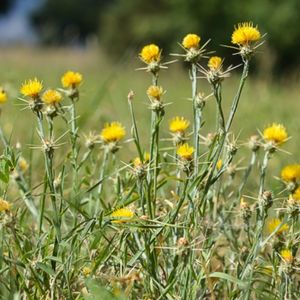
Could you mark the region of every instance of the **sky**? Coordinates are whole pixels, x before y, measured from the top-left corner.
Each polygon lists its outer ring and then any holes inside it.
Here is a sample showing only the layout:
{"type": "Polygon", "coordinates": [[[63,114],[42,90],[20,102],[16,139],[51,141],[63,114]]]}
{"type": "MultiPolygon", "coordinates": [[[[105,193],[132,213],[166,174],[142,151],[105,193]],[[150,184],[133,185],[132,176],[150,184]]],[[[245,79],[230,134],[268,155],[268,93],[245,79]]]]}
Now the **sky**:
{"type": "Polygon", "coordinates": [[[20,42],[31,43],[36,41],[36,36],[33,29],[30,25],[29,18],[28,19],[29,14],[41,4],[42,0],[15,0],[15,2],[11,9],[7,14],[0,17],[0,38],[1,44],[4,44],[20,42]]]}

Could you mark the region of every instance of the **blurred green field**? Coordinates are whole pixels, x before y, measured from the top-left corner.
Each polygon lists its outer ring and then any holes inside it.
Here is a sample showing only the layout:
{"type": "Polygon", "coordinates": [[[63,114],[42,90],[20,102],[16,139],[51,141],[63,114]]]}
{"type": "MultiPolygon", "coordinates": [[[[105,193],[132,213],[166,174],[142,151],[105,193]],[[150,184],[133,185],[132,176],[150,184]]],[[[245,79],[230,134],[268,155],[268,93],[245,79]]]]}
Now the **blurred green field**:
{"type": "MultiPolygon", "coordinates": [[[[84,84],[80,87],[81,98],[78,104],[79,120],[81,130],[80,135],[93,131],[99,132],[106,121],[120,120],[126,127],[129,135],[130,119],[127,102],[127,95],[130,90],[135,92],[134,103],[141,135],[146,141],[149,134],[150,114],[148,107],[148,100],[145,92],[151,81],[150,75],[136,69],[143,66],[139,60],[137,53],[129,53],[118,61],[111,61],[97,48],[88,50],[82,49],[74,49],[2,48],[0,58],[2,70],[0,77],[0,82],[6,89],[10,97],[9,102],[3,109],[0,122],[7,136],[11,136],[12,143],[21,142],[25,149],[29,149],[29,140],[38,145],[38,141],[32,140],[32,136],[36,136],[32,112],[24,109],[23,103],[17,100],[19,87],[24,80],[36,77],[42,80],[45,87],[60,88],[60,77],[67,70],[73,70],[81,72],[84,77],[84,84]]],[[[296,161],[298,152],[300,125],[298,116],[300,108],[298,83],[291,81],[287,78],[272,82],[268,82],[256,77],[255,73],[251,73],[242,95],[242,99],[233,126],[234,135],[240,134],[240,142],[245,141],[252,134],[257,133],[257,129],[263,130],[264,126],[274,122],[282,122],[287,128],[289,133],[293,138],[282,148],[296,155],[290,155],[282,153],[271,162],[279,169],[284,163],[296,161]]],[[[181,63],[176,63],[169,66],[168,70],[161,72],[160,83],[167,92],[164,98],[164,102],[171,102],[172,105],[167,106],[165,119],[162,125],[162,137],[168,137],[168,120],[176,115],[181,115],[191,119],[191,103],[187,99],[191,93],[188,72],[181,63]]],[[[239,69],[229,78],[223,82],[224,97],[223,105],[227,113],[238,82],[239,69]]],[[[213,98],[207,103],[204,112],[205,123],[202,132],[203,136],[214,130],[215,106],[213,98]]],[[[126,160],[135,155],[135,149],[133,143],[120,153],[126,160]]],[[[199,88],[209,95],[211,89],[204,78],[199,83],[199,88]]],[[[164,60],[172,59],[165,54],[164,60]]],[[[35,155],[41,155],[40,151],[35,151],[35,155]]]]}

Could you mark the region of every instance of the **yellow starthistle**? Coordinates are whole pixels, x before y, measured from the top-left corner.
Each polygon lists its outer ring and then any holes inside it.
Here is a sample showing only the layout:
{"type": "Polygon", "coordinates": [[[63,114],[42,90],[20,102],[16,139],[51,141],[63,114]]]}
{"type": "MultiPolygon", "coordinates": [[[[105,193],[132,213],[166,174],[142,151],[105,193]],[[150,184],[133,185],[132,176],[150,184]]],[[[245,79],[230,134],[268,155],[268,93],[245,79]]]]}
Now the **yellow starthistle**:
{"type": "Polygon", "coordinates": [[[182,41],[182,46],[186,49],[198,49],[200,44],[201,38],[196,34],[192,34],[190,33],[185,36],[182,41]]]}
{"type": "Polygon", "coordinates": [[[222,58],[218,56],[214,56],[210,58],[208,62],[208,66],[210,70],[215,71],[220,70],[222,65],[222,58]]]}
{"type": "Polygon", "coordinates": [[[300,177],[300,164],[291,164],[293,165],[288,165],[283,168],[281,172],[281,177],[283,181],[290,182],[296,182],[300,177]]]}
{"type": "Polygon", "coordinates": [[[127,208],[120,208],[111,213],[110,216],[113,220],[112,219],[112,223],[123,223],[131,220],[134,216],[134,212],[131,210],[127,208]]]}
{"type": "Polygon", "coordinates": [[[58,104],[61,101],[62,97],[61,93],[57,91],[52,89],[49,89],[45,91],[42,96],[42,99],[45,104],[52,105],[58,104]]]}
{"type": "Polygon", "coordinates": [[[141,157],[136,157],[133,161],[133,166],[136,168],[140,167],[144,164],[145,164],[149,163],[150,159],[150,154],[147,152],[146,151],[143,155],[143,163],[140,158],[141,157]]]}
{"type": "Polygon", "coordinates": [[[273,123],[272,125],[264,129],[263,134],[263,136],[266,141],[276,143],[274,144],[279,145],[283,143],[288,139],[288,135],[285,127],[281,124],[273,123]]]}
{"type": "Polygon", "coordinates": [[[288,224],[283,224],[281,220],[277,218],[273,218],[269,220],[267,224],[267,227],[269,234],[272,234],[276,229],[278,227],[282,224],[282,225],[278,230],[277,229],[276,235],[279,235],[283,233],[288,231],[289,229],[289,228],[288,224]]]}
{"type": "Polygon", "coordinates": [[[190,122],[183,117],[176,116],[171,120],[169,124],[169,128],[170,132],[175,133],[181,133],[186,131],[190,124],[190,122]]]}
{"type": "Polygon", "coordinates": [[[217,170],[220,170],[222,168],[223,164],[222,158],[221,160],[220,158],[217,162],[216,166],[217,170]]]}
{"type": "Polygon", "coordinates": [[[161,51],[159,47],[157,45],[153,44],[150,44],[143,47],[139,55],[142,61],[143,61],[147,64],[149,64],[155,62],[160,62],[161,56],[161,51]]]}
{"type": "Polygon", "coordinates": [[[300,187],[299,187],[293,192],[292,197],[292,198],[298,202],[300,201],[300,187]]]}
{"type": "Polygon", "coordinates": [[[261,39],[261,35],[259,31],[257,26],[253,26],[253,22],[246,22],[238,24],[238,26],[235,26],[234,32],[232,33],[232,37],[231,42],[234,44],[242,46],[248,46],[252,43],[257,41],[261,39]]]}
{"type": "Polygon", "coordinates": [[[110,123],[106,123],[103,128],[100,135],[104,143],[118,142],[119,141],[123,138],[125,137],[126,133],[125,129],[120,122],[112,122],[110,123]]]}
{"type": "Polygon", "coordinates": [[[35,99],[39,97],[39,94],[43,88],[42,82],[40,81],[36,78],[35,78],[24,82],[21,87],[20,89],[21,95],[22,93],[25,97],[27,96],[31,98],[35,99]]]}
{"type": "Polygon", "coordinates": [[[85,266],[84,268],[83,266],[82,273],[85,277],[87,277],[91,274],[92,270],[90,267],[85,266]]]}
{"type": "Polygon", "coordinates": [[[291,264],[293,262],[294,258],[291,251],[287,249],[284,249],[280,251],[280,255],[284,261],[288,264],[291,264]]]}
{"type": "Polygon", "coordinates": [[[247,201],[246,201],[244,197],[241,197],[240,202],[240,208],[243,210],[249,209],[249,205],[247,201]]]}
{"type": "Polygon", "coordinates": [[[82,81],[82,74],[81,74],[78,72],[68,71],[62,76],[61,81],[64,88],[70,88],[74,89],[80,85],[82,81]]]}
{"type": "Polygon", "coordinates": [[[164,92],[162,87],[160,86],[151,86],[147,89],[147,93],[148,97],[155,99],[159,101],[164,92]]]}
{"type": "Polygon", "coordinates": [[[9,211],[11,207],[11,204],[2,198],[0,198],[0,212],[1,212],[9,211]]]}
{"type": "Polygon", "coordinates": [[[7,100],[7,95],[5,91],[1,86],[0,88],[0,104],[2,104],[6,102],[7,100]]]}
{"type": "Polygon", "coordinates": [[[21,172],[25,173],[29,167],[29,165],[27,161],[22,157],[21,156],[18,160],[18,166],[21,172]]]}
{"type": "Polygon", "coordinates": [[[193,155],[194,151],[194,148],[186,143],[182,145],[181,145],[177,148],[177,152],[176,152],[179,157],[184,160],[192,160],[193,155]]]}

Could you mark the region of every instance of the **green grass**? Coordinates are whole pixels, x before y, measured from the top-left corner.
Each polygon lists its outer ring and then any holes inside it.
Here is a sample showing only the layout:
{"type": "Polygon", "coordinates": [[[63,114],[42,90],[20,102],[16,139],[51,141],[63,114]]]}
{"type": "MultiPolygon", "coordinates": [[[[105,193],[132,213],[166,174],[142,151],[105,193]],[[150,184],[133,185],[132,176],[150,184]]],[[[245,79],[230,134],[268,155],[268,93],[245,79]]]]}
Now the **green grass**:
{"type": "MultiPolygon", "coordinates": [[[[258,300],[265,294],[275,300],[277,295],[286,295],[285,287],[295,290],[292,283],[299,281],[285,266],[279,254],[284,247],[298,251],[297,215],[289,213],[292,207],[297,213],[299,208],[287,203],[288,192],[282,193],[283,184],[275,179],[283,165],[296,161],[299,142],[296,136],[300,129],[297,114],[300,106],[297,100],[297,82],[280,79],[269,83],[251,74],[243,91],[232,129],[240,147],[237,156],[230,150],[221,127],[217,139],[210,147],[201,146],[200,155],[195,161],[178,157],[174,159],[172,149],[167,156],[159,155],[157,149],[163,152],[165,147],[172,147],[167,121],[178,114],[192,121],[191,83],[187,69],[180,63],[170,64],[169,69],[160,71],[159,83],[167,91],[163,98],[166,113],[160,128],[161,143],[156,140],[157,128],[154,122],[161,117],[154,112],[153,125],[146,92],[152,76],[136,69],[143,66],[135,53],[116,62],[111,61],[97,49],[3,49],[1,57],[3,71],[0,80],[9,94],[9,101],[2,109],[0,123],[10,140],[1,157],[1,196],[13,204],[11,211],[0,212],[0,223],[3,228],[0,234],[0,274],[6,274],[0,280],[0,296],[11,297],[17,291],[31,299],[44,298],[51,293],[53,299],[123,299],[112,295],[115,288],[119,288],[135,299],[207,299],[249,297],[256,295],[258,300]],[[83,73],[84,83],[79,87],[80,99],[76,106],[78,116],[79,138],[76,144],[74,131],[69,135],[70,125],[58,117],[54,119],[54,133],[56,138],[65,133],[60,146],[54,153],[32,148],[48,141],[49,133],[46,129],[51,122],[26,109],[18,99],[21,82],[36,77],[43,81],[44,87],[59,88],[61,75],[69,69],[83,73]],[[149,150],[150,127],[154,129],[152,160],[147,164],[120,169],[138,154],[133,141],[122,144],[119,153],[106,155],[108,147],[102,140],[102,147],[96,147],[91,151],[84,147],[84,135],[91,131],[100,132],[105,122],[119,121],[126,126],[128,138],[132,137],[130,115],[127,98],[129,90],[134,90],[133,104],[140,136],[142,149],[149,150]],[[263,180],[268,161],[264,149],[259,152],[256,163],[249,165],[251,151],[244,145],[251,136],[272,122],[284,123],[293,138],[280,148],[297,154],[291,155],[278,150],[269,162],[266,179],[263,180]],[[261,247],[264,240],[270,238],[265,231],[267,217],[277,214],[279,208],[281,218],[290,225],[290,231],[271,240],[266,248],[261,247]],[[110,211],[123,206],[134,210],[134,216],[127,221],[114,223],[110,211]],[[233,177],[223,174],[231,161],[253,169],[246,186],[247,177],[242,170],[233,177]],[[21,153],[29,162],[30,168],[24,175],[17,166],[14,171],[13,154],[21,153]],[[261,192],[272,189],[275,203],[265,201],[261,192]],[[39,216],[29,214],[28,202],[35,205],[39,216]],[[239,207],[241,193],[249,202],[246,208],[239,207]],[[221,156],[225,167],[218,170],[214,167],[221,156]],[[103,189],[93,188],[99,178],[103,179],[103,189]],[[270,274],[263,269],[270,265],[274,266],[274,274],[270,274]],[[14,147],[18,141],[22,144],[22,151],[14,147]],[[39,123],[41,139],[37,135],[37,118],[39,123]],[[199,160],[199,171],[192,166],[199,160]],[[56,180],[59,173],[63,174],[61,181],[56,180]],[[26,191],[25,196],[17,190],[26,191]],[[284,276],[291,281],[286,282],[284,276]]],[[[239,81],[240,69],[223,82],[223,105],[226,121],[239,81]]],[[[204,123],[200,133],[204,136],[215,130],[216,107],[213,96],[204,107],[204,123]]],[[[199,81],[198,90],[210,94],[212,90],[204,78],[199,81]]],[[[70,99],[64,99],[63,104],[73,108],[70,99]]],[[[64,117],[72,124],[70,114],[66,111],[64,117]]],[[[290,266],[295,272],[298,261],[290,266]]]]}

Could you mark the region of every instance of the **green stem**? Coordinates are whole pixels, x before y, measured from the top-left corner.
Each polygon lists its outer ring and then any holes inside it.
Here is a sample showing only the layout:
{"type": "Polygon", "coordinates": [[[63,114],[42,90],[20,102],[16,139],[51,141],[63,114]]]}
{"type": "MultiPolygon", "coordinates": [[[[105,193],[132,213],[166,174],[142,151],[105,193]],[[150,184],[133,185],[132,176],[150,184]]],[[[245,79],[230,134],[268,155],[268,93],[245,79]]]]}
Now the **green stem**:
{"type": "Polygon", "coordinates": [[[242,74],[237,92],[234,98],[231,108],[229,117],[227,121],[225,129],[226,129],[225,132],[228,133],[232,124],[239,102],[242,91],[246,80],[248,76],[249,66],[249,60],[245,60],[242,74]]]}
{"type": "Polygon", "coordinates": [[[99,201],[101,202],[102,207],[105,209],[107,209],[106,204],[102,200],[101,196],[103,187],[103,183],[105,175],[106,168],[108,161],[109,154],[109,150],[105,146],[104,151],[102,165],[100,169],[99,180],[98,190],[97,194],[98,200],[100,200],[96,202],[95,215],[95,217],[98,213],[99,205],[99,201]]]}
{"type": "Polygon", "coordinates": [[[194,145],[195,149],[194,156],[194,176],[195,178],[198,174],[198,169],[199,149],[199,143],[200,141],[199,132],[201,124],[200,125],[199,110],[196,100],[197,102],[197,66],[193,62],[191,72],[192,90],[193,110],[193,121],[194,141],[194,145]]]}

